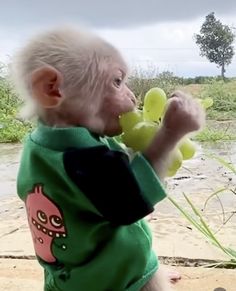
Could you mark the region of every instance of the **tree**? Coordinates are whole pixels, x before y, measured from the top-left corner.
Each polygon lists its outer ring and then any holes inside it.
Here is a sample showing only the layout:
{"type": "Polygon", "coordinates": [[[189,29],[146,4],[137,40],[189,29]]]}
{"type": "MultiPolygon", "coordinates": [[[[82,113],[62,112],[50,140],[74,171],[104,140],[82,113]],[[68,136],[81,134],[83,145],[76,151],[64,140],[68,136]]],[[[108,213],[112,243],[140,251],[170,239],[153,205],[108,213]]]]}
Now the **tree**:
{"type": "Polygon", "coordinates": [[[211,62],[217,64],[220,69],[221,67],[221,76],[224,80],[225,74],[225,67],[230,64],[234,55],[234,50],[233,43],[235,38],[234,29],[222,24],[219,19],[217,21],[213,12],[207,15],[205,20],[200,29],[200,33],[195,35],[196,44],[200,46],[200,55],[205,57],[211,62]]]}

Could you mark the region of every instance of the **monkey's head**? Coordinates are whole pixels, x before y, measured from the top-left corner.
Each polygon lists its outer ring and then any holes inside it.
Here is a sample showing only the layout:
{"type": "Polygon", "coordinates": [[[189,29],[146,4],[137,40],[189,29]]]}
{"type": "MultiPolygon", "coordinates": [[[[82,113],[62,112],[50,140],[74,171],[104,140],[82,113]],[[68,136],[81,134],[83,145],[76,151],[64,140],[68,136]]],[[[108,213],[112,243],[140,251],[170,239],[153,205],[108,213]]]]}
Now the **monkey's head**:
{"type": "Polygon", "coordinates": [[[136,101],[134,95],[129,89],[126,84],[127,74],[127,67],[125,62],[120,53],[111,45],[99,37],[87,31],[68,28],[59,28],[36,36],[16,55],[12,65],[12,69],[14,81],[19,93],[28,101],[34,104],[35,112],[46,124],[54,126],[83,126],[94,132],[99,134],[112,136],[120,133],[119,116],[124,113],[134,109],[136,101]]]}

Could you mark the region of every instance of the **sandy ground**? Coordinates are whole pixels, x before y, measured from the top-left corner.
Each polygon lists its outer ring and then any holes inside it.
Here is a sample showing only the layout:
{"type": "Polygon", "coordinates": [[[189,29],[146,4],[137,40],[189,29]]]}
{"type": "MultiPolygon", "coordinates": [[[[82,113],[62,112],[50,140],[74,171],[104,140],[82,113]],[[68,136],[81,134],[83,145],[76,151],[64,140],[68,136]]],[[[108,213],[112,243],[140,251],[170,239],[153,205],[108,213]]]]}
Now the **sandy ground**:
{"type": "MultiPolygon", "coordinates": [[[[18,145],[14,150],[11,162],[6,161],[5,156],[0,157],[1,161],[0,170],[0,181],[1,185],[0,192],[1,201],[0,208],[0,290],[7,290],[11,291],[24,290],[42,291],[42,271],[33,257],[34,253],[23,204],[15,195],[15,178],[18,165],[18,145]],[[32,256],[31,259],[24,259],[24,256],[32,256]]],[[[189,210],[182,195],[183,190],[200,210],[213,231],[217,231],[217,237],[224,245],[236,249],[236,230],[235,226],[236,218],[234,214],[236,207],[236,196],[229,190],[235,188],[236,182],[235,177],[216,162],[205,157],[199,148],[198,154],[194,159],[188,162],[175,178],[168,181],[168,188],[170,195],[176,199],[180,205],[189,210]],[[223,187],[228,188],[220,198],[215,198],[209,201],[205,209],[203,204],[210,193],[223,187]],[[222,214],[222,203],[225,207],[222,214]]],[[[187,266],[194,266],[194,262],[201,260],[229,260],[226,255],[208,242],[179,212],[167,198],[166,200],[158,204],[150,222],[150,226],[153,232],[153,242],[154,248],[159,255],[169,258],[183,257],[185,262],[192,258],[192,263],[187,266]]],[[[183,267],[176,267],[182,273],[182,280],[176,287],[176,291],[236,291],[236,271],[223,269],[208,269],[200,267],[183,267]]],[[[228,148],[219,147],[217,154],[224,157],[230,152],[230,157],[235,164],[236,146],[228,148]]]]}
{"type": "MultiPolygon", "coordinates": [[[[40,268],[35,260],[11,260],[5,259],[0,261],[0,290],[15,291],[43,291],[43,279],[42,272],[40,268]]],[[[235,271],[229,270],[217,270],[198,268],[189,268],[179,267],[178,269],[182,274],[182,280],[176,286],[176,291],[236,291],[236,280],[235,271]]]]}
{"type": "MultiPolygon", "coordinates": [[[[43,286],[42,271],[36,260],[33,258],[34,254],[31,238],[26,220],[24,209],[22,203],[16,197],[6,198],[1,205],[2,211],[0,217],[0,290],[16,291],[21,290],[28,291],[26,290],[43,291],[43,286]],[[24,256],[29,256],[31,259],[24,259],[24,256]],[[8,256],[14,257],[9,260],[8,256]]],[[[150,223],[154,237],[154,248],[160,256],[167,256],[175,261],[175,257],[193,258],[192,265],[200,259],[227,259],[218,249],[212,246],[196,231],[190,230],[187,222],[182,218],[177,219],[166,214],[159,214],[157,218],[155,213],[153,219],[150,223]]],[[[182,273],[182,280],[176,287],[176,291],[225,291],[236,291],[236,270],[208,269],[200,267],[176,267],[182,273]]],[[[231,240],[235,244],[235,234],[230,237],[226,234],[225,241],[231,240]]],[[[186,259],[187,265],[191,264],[186,259]]]]}

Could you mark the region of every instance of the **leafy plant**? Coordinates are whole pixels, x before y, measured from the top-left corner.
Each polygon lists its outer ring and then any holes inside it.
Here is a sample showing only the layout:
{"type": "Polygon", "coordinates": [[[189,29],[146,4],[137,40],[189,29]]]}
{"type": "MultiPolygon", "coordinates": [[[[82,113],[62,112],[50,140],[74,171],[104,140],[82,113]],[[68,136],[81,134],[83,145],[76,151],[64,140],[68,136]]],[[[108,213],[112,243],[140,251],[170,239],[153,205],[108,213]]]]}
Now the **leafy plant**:
{"type": "Polygon", "coordinates": [[[206,57],[209,61],[218,65],[221,69],[221,76],[224,80],[225,67],[230,64],[234,55],[234,49],[233,44],[235,37],[234,30],[227,25],[223,25],[220,21],[215,18],[214,11],[206,16],[206,18],[200,29],[200,33],[195,35],[196,43],[200,48],[200,55],[206,57]]]}
{"type": "Polygon", "coordinates": [[[7,78],[6,68],[2,65],[0,68],[0,142],[17,142],[22,140],[22,139],[29,130],[31,130],[32,126],[31,124],[26,122],[22,122],[16,118],[18,110],[21,105],[21,101],[15,93],[10,83],[7,78]]]}

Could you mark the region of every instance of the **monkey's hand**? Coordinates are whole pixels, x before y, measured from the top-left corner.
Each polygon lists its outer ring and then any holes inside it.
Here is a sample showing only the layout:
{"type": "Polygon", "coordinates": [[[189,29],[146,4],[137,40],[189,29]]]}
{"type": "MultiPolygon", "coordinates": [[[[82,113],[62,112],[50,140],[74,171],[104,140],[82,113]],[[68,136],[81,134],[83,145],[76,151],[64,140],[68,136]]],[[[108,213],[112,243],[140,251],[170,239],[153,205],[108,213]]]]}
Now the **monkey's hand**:
{"type": "Polygon", "coordinates": [[[180,139],[188,133],[199,130],[202,126],[204,124],[205,116],[204,110],[202,109],[201,105],[196,102],[193,98],[186,96],[183,92],[177,91],[171,95],[166,113],[163,120],[163,126],[169,133],[169,135],[174,135],[180,139]]]}
{"type": "Polygon", "coordinates": [[[186,134],[200,129],[203,124],[205,119],[205,115],[204,111],[201,107],[193,98],[187,97],[184,93],[180,92],[175,92],[168,101],[168,105],[163,121],[161,128],[158,131],[152,142],[143,154],[149,160],[159,177],[162,178],[166,175],[168,165],[168,161],[170,152],[174,149],[177,144],[186,134]]]}

